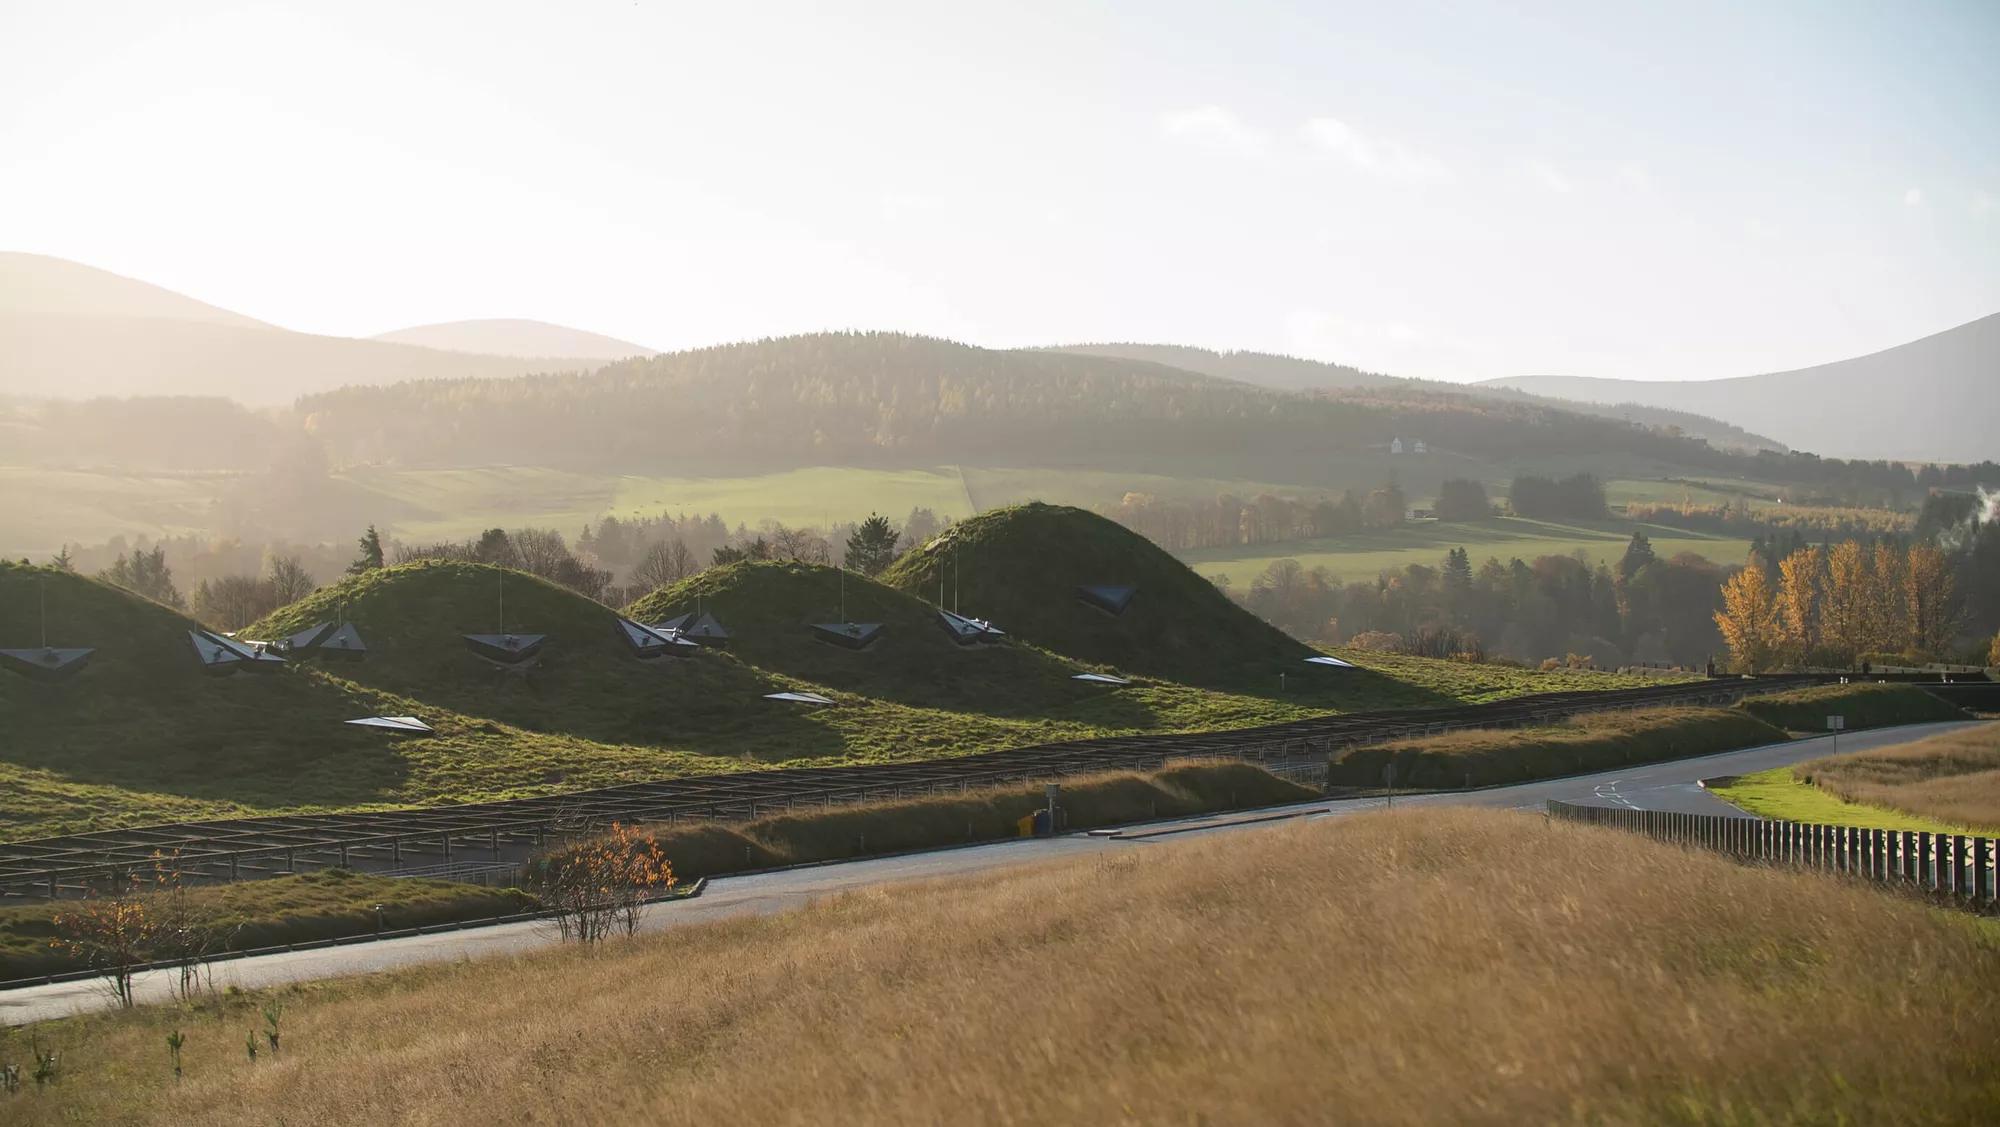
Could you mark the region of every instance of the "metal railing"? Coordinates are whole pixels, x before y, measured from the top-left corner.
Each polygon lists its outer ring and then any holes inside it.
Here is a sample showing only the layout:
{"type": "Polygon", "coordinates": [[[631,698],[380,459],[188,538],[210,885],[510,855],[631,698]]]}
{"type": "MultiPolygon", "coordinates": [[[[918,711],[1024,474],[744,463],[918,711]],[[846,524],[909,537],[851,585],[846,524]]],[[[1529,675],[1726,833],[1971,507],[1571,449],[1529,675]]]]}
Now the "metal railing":
{"type": "Polygon", "coordinates": [[[1992,910],[2000,893],[2000,840],[1981,836],[1881,829],[1721,815],[1712,815],[1581,805],[1549,799],[1546,810],[1551,818],[1611,826],[1663,841],[1707,848],[1740,859],[1844,874],[1960,899],[1976,909],[1992,910]]]}

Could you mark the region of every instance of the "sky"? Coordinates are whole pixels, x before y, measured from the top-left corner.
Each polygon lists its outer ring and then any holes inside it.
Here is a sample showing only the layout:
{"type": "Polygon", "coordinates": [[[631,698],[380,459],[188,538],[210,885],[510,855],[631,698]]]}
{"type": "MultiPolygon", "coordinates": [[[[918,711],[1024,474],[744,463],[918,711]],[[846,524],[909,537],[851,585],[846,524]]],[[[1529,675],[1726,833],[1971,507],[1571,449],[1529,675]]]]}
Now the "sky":
{"type": "Polygon", "coordinates": [[[0,0],[0,248],[73,258],[299,331],[360,336],[441,320],[531,316],[667,349],[832,328],[910,330],[999,347],[1090,341],[1145,341],[1289,353],[1402,375],[1467,380],[1543,372],[1653,379],[1721,377],[1797,367],[1875,351],[2000,311],[2000,3],[1968,2],[1566,3],[789,3],[61,4],[0,0]]]}

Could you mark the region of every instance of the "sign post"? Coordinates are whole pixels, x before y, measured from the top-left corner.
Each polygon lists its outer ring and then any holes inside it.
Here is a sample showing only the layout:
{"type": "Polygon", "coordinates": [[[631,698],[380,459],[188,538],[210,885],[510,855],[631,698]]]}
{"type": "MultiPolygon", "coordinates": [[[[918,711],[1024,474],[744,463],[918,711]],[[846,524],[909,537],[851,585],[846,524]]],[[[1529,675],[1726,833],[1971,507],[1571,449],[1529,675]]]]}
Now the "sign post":
{"type": "Polygon", "coordinates": [[[1826,720],[1827,728],[1832,735],[1832,754],[1838,754],[1838,733],[1844,729],[1845,723],[1844,715],[1827,715],[1826,720]]]}
{"type": "Polygon", "coordinates": [[[1392,809],[1395,791],[1395,766],[1393,760],[1384,765],[1384,784],[1388,791],[1387,802],[1387,807],[1392,809]]]}

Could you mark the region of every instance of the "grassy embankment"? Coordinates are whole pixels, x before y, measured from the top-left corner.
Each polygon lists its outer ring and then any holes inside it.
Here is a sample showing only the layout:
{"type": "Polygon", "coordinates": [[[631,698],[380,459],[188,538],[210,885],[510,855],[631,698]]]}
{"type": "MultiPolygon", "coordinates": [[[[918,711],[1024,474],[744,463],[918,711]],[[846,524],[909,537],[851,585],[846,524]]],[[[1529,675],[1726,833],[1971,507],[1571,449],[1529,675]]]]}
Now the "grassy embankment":
{"type": "Polygon", "coordinates": [[[1699,756],[1786,741],[1788,727],[1803,726],[1803,717],[1831,712],[1847,714],[1851,729],[1964,718],[1964,712],[1917,687],[1904,685],[1858,684],[1826,686],[1749,698],[1731,709],[1676,707],[1587,714],[1552,725],[1528,728],[1471,730],[1410,739],[1344,751],[1331,761],[1330,784],[1371,788],[1383,784],[1385,764],[1395,762],[1397,786],[1422,789],[1494,785],[1591,772],[1619,766],[1699,756]]]}
{"type": "MultiPolygon", "coordinates": [[[[655,827],[662,847],[680,879],[719,875],[754,868],[840,859],[1017,837],[1019,820],[1047,807],[1043,784],[1033,784],[776,815],[741,823],[655,827]]],[[[1186,764],[1151,773],[1113,772],[1064,780],[1059,801],[1066,829],[1075,830],[1215,812],[1310,801],[1320,796],[1317,790],[1281,779],[1250,764],[1186,764]]]]}
{"type": "MultiPolygon", "coordinates": [[[[1177,621],[1190,638],[1237,638],[1234,664],[1192,683],[1137,672],[1135,685],[1113,689],[1077,685],[1066,674],[1125,652],[1110,644],[1070,653],[1020,638],[1008,646],[966,653],[951,644],[916,596],[849,575],[848,617],[890,623],[890,633],[867,653],[850,653],[813,641],[806,624],[838,615],[840,578],[833,570],[775,563],[722,568],[647,601],[659,609],[700,596],[739,635],[734,650],[659,665],[633,661],[613,633],[609,610],[520,572],[506,575],[506,628],[553,635],[543,667],[527,684],[505,683],[463,649],[457,634],[498,630],[500,570],[479,565],[427,563],[393,568],[342,581],[244,631],[247,637],[273,637],[325,618],[353,621],[373,648],[368,662],[211,679],[192,660],[184,615],[82,577],[0,563],[0,641],[31,644],[39,636],[37,587],[46,585],[51,643],[100,647],[89,669],[59,686],[0,676],[0,710],[10,728],[0,747],[0,839],[231,815],[358,809],[492,799],[736,769],[942,757],[1068,738],[1245,726],[1360,709],[1440,705],[1544,691],[1618,687],[1642,682],[1603,674],[1549,674],[1359,654],[1362,672],[1325,675],[1293,660],[1306,651],[1211,592],[1177,621]],[[340,721],[377,713],[418,715],[438,729],[435,738],[405,741],[344,727],[340,721]],[[840,707],[809,712],[760,700],[762,693],[791,687],[827,692],[840,707]],[[1277,672],[1292,671],[1281,693],[1277,672]]],[[[1173,605],[1161,601],[1081,630],[1124,629],[1150,645],[1173,605]]],[[[1195,578],[1151,548],[1157,593],[1195,578]]],[[[1063,589],[1054,596],[1054,614],[1099,619],[1063,589]]],[[[967,610],[995,613],[972,603],[974,568],[967,562],[967,610]]],[[[1181,645],[1176,667],[1201,672],[1181,645]]]]}
{"type": "MultiPolygon", "coordinates": [[[[751,869],[839,859],[1016,837],[1018,820],[1047,806],[1044,788],[1036,784],[802,811],[737,823],[655,827],[679,882],[751,869]]],[[[511,914],[540,906],[527,892],[424,879],[398,879],[333,869],[308,874],[188,889],[191,905],[237,950],[511,914]]],[[[1185,764],[1150,773],[1114,772],[1065,780],[1060,801],[1067,829],[1079,829],[1312,800],[1320,792],[1279,778],[1251,764],[1185,764]]],[[[69,903],[0,908],[0,980],[86,969],[72,957],[51,947],[56,913],[77,907],[69,903]]]]}
{"type": "Polygon", "coordinates": [[[2000,723],[1943,733],[1909,743],[1820,758],[1790,767],[1749,775],[1716,790],[1719,796],[1755,814],[1798,821],[1950,833],[2000,834],[2000,723]]]}
{"type": "Polygon", "coordinates": [[[1827,731],[1826,720],[1829,715],[1843,715],[1848,730],[1920,723],[1968,719],[1966,712],[1915,685],[1891,683],[1861,683],[1841,685],[1825,685],[1748,698],[1740,707],[1768,723],[1790,731],[1821,734],[1827,731]]]}
{"type": "Polygon", "coordinates": [[[31,1037],[64,1055],[61,1081],[3,1099],[12,1122],[380,1123],[647,1122],[1317,1122],[1976,1122],[2000,1101],[2000,945],[1971,921],[1819,875],[1755,868],[1626,835],[1479,810],[1379,814],[830,899],[806,909],[620,940],[592,953],[565,948],[284,990],[284,1054],[249,1062],[242,1047],[264,995],[80,1017],[0,1034],[0,1059],[26,1061],[31,1037]],[[186,1079],[175,1082],[162,1037],[183,1030],[186,1079]]]}
{"type": "MultiPolygon", "coordinates": [[[[186,893],[191,907],[212,922],[228,949],[241,950],[334,937],[368,934],[378,930],[377,904],[381,906],[379,928],[392,930],[530,911],[539,906],[534,898],[514,889],[491,889],[448,881],[390,878],[336,869],[225,885],[191,886],[186,893]]],[[[73,902],[0,908],[0,980],[86,969],[71,956],[52,947],[55,914],[79,907],[73,902]]]]}

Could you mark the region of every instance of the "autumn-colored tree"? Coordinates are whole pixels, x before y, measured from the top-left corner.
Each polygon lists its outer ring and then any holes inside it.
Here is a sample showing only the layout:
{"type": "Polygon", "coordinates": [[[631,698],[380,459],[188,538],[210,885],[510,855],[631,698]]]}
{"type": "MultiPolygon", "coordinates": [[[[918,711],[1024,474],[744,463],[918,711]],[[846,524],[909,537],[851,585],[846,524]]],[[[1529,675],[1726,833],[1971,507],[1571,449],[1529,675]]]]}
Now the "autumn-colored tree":
{"type": "Polygon", "coordinates": [[[1871,555],[1870,578],[1866,608],[1869,648],[1879,652],[1900,653],[1909,648],[1906,583],[1907,561],[1905,552],[1897,545],[1888,541],[1876,543],[1871,555]]]}
{"type": "Polygon", "coordinates": [[[675,882],[672,868],[654,834],[614,822],[608,833],[561,849],[539,861],[529,882],[554,912],[560,936],[587,944],[599,942],[619,926],[629,935],[636,929],[640,909],[655,896],[671,889],[675,882]]]}
{"type": "Polygon", "coordinates": [[[1827,551],[1825,582],[1823,592],[1820,634],[1823,645],[1843,664],[1852,665],[1869,643],[1869,620],[1868,601],[1871,582],[1868,553],[1857,540],[1845,540],[1834,545],[1827,551]]]}
{"type": "Polygon", "coordinates": [[[1782,633],[1776,598],[1763,566],[1753,558],[1751,562],[1727,581],[1723,588],[1724,609],[1714,615],[1715,622],[1732,654],[1732,667],[1740,672],[1755,672],[1770,668],[1781,649],[1782,633]]]}
{"type": "Polygon", "coordinates": [[[2000,632],[1996,632],[1988,651],[1987,661],[1988,667],[2000,667],[2000,632]]]}
{"type": "Polygon", "coordinates": [[[1934,659],[1943,656],[1951,644],[1959,626],[1960,611],[1956,594],[1952,562],[1943,550],[1930,543],[1917,543],[1909,549],[1903,571],[1904,591],[1904,614],[1909,650],[1934,659]]]}
{"type": "Polygon", "coordinates": [[[1821,626],[1821,607],[1824,583],[1824,552],[1818,547],[1809,547],[1794,552],[1782,560],[1779,566],[1780,582],[1777,598],[1784,655],[1787,661],[1800,665],[1808,664],[1820,648],[1821,626]]]}
{"type": "Polygon", "coordinates": [[[133,1006],[132,978],[137,969],[147,961],[156,933],[155,921],[134,887],[110,897],[88,899],[77,909],[59,912],[52,921],[57,933],[50,946],[78,957],[109,980],[114,997],[123,1008],[133,1006]]]}

